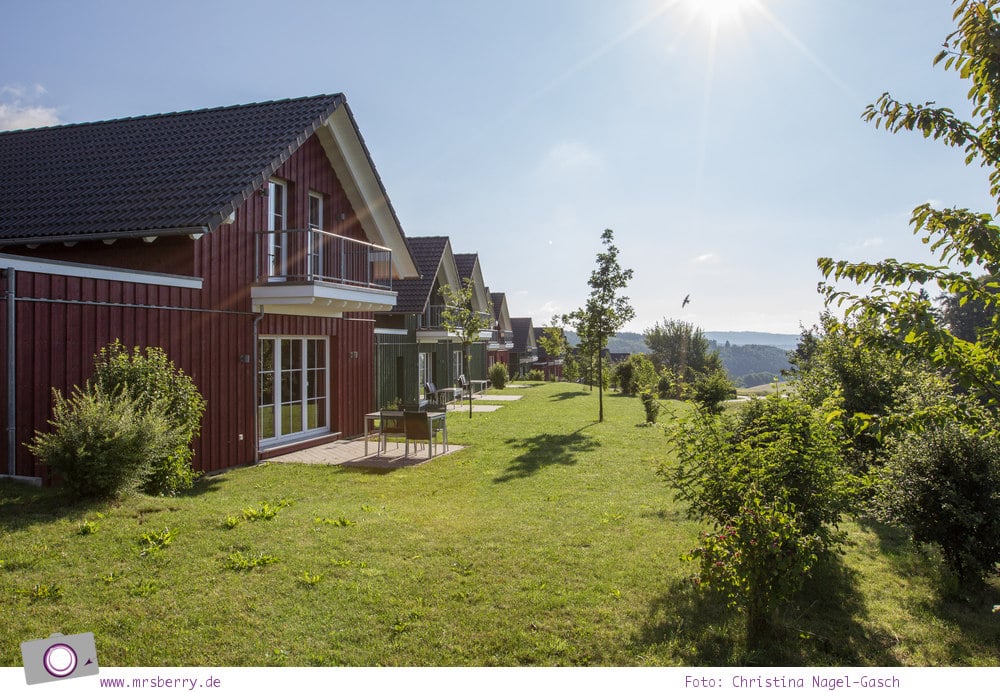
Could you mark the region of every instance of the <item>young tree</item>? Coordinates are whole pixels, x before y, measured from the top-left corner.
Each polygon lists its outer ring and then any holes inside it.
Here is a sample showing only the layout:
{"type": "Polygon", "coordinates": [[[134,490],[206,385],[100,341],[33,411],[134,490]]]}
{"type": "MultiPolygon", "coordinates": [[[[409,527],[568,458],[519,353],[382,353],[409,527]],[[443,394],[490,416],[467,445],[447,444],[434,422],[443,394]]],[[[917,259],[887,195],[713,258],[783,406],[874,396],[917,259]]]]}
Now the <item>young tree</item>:
{"type": "MultiPolygon", "coordinates": [[[[473,302],[474,286],[472,279],[466,278],[461,288],[457,289],[448,284],[442,285],[439,292],[445,302],[445,308],[442,314],[442,323],[448,330],[457,333],[461,340],[463,359],[466,372],[470,372],[470,347],[479,340],[480,332],[490,327],[491,322],[490,315],[476,310],[473,302]]],[[[469,417],[472,418],[472,399],[470,395],[469,400],[469,417]]]]}
{"type": "Polygon", "coordinates": [[[645,343],[651,352],[651,358],[658,367],[668,368],[679,382],[689,382],[695,373],[705,372],[709,356],[709,342],[701,329],[692,324],[679,320],[665,319],[644,332],[645,343]]]}
{"type": "Polygon", "coordinates": [[[597,356],[597,376],[599,387],[599,422],[603,422],[603,399],[604,379],[602,351],[606,346],[609,338],[634,317],[634,311],[627,296],[618,293],[626,287],[633,274],[632,269],[621,269],[618,260],[618,250],[613,243],[613,231],[606,228],[601,237],[606,251],[597,254],[597,265],[588,282],[591,292],[585,306],[571,313],[567,317],[581,337],[581,349],[597,356]]]}
{"type": "Polygon", "coordinates": [[[563,330],[558,324],[558,317],[554,316],[552,321],[553,325],[544,327],[541,335],[538,339],[538,346],[545,350],[547,357],[550,361],[555,360],[565,361],[565,357],[569,350],[569,346],[563,330]]]}
{"type": "MultiPolygon", "coordinates": [[[[867,295],[856,295],[830,284],[822,287],[828,304],[847,305],[847,312],[881,317],[888,328],[905,342],[908,355],[926,360],[956,378],[958,382],[994,404],[1000,403],[1000,299],[997,281],[979,281],[975,274],[1000,272],[1000,229],[990,213],[978,213],[962,208],[937,209],[926,203],[913,210],[910,224],[937,257],[938,265],[889,260],[857,263],[821,258],[817,262],[825,279],[835,281],[845,279],[872,286],[867,295]],[[978,304],[991,315],[989,324],[979,330],[977,339],[969,341],[953,333],[939,316],[924,286],[931,285],[978,304]]],[[[970,81],[971,121],[961,120],[950,108],[938,107],[932,102],[917,105],[896,101],[887,92],[865,110],[864,119],[890,132],[915,131],[964,151],[966,165],[976,163],[989,170],[990,191],[1000,207],[1000,52],[996,48],[1000,27],[1000,0],[954,0],[957,29],[950,34],[934,62],[970,81]]]]}

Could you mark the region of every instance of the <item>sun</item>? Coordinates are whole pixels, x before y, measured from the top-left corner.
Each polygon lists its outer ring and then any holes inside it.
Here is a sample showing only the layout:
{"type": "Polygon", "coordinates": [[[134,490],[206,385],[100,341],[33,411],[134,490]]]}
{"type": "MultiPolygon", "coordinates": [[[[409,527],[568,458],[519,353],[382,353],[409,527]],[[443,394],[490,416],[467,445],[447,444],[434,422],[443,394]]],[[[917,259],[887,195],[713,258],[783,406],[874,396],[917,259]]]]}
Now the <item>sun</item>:
{"type": "Polygon", "coordinates": [[[761,9],[758,0],[683,0],[683,2],[692,13],[699,16],[709,23],[714,29],[722,25],[737,23],[750,11],[761,9]]]}

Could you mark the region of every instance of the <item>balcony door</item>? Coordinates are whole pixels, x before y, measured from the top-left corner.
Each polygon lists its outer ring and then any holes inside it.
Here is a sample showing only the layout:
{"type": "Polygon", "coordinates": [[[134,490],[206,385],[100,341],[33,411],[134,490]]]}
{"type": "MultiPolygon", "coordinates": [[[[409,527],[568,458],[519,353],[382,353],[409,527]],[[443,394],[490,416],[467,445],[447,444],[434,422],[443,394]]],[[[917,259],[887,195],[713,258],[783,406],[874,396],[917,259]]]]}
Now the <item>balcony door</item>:
{"type": "Polygon", "coordinates": [[[258,428],[261,444],[266,446],[329,431],[329,401],[328,340],[323,338],[283,337],[263,337],[259,339],[258,376],[259,380],[258,399],[258,428]]]}
{"type": "Polygon", "coordinates": [[[287,184],[278,180],[270,180],[268,190],[268,213],[267,258],[268,281],[284,281],[287,273],[287,233],[281,232],[287,230],[288,208],[287,184]]]}

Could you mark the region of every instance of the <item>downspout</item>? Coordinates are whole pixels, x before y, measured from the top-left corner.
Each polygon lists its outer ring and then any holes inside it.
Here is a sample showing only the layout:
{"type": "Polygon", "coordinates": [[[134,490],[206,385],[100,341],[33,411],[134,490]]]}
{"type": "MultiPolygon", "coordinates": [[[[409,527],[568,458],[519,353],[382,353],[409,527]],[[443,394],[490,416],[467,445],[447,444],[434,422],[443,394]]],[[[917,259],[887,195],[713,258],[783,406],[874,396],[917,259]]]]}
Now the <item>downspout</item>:
{"type": "Polygon", "coordinates": [[[7,302],[7,448],[7,474],[0,474],[1,478],[9,478],[19,482],[23,482],[38,486],[42,486],[42,479],[37,477],[21,476],[16,475],[16,453],[17,449],[16,430],[16,395],[17,391],[16,372],[16,272],[14,268],[10,267],[3,270],[6,274],[7,284],[6,298],[7,302]]]}
{"type": "Polygon", "coordinates": [[[12,477],[16,475],[16,272],[12,267],[5,270],[7,281],[7,290],[6,294],[7,302],[7,434],[8,475],[12,477]]]}
{"type": "Polygon", "coordinates": [[[260,460],[259,455],[259,395],[259,374],[257,370],[259,354],[258,352],[259,332],[259,325],[265,315],[263,305],[259,313],[255,317],[252,324],[252,359],[251,366],[253,381],[253,423],[252,427],[253,431],[253,461],[254,465],[259,464],[260,460]]]}

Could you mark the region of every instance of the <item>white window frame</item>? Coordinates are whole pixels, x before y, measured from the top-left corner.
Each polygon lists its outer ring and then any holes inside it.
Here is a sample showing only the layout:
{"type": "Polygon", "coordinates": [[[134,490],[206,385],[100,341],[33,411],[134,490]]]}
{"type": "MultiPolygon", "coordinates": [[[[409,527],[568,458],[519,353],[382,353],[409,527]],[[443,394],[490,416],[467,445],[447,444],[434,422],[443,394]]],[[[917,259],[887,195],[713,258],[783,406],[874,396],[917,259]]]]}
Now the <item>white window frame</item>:
{"type": "Polygon", "coordinates": [[[270,179],[268,185],[268,201],[267,272],[269,281],[285,281],[287,271],[287,233],[279,232],[287,230],[288,216],[288,187],[285,181],[278,179],[270,179]]]}
{"type": "Polygon", "coordinates": [[[309,196],[307,247],[307,271],[309,280],[323,279],[323,267],[324,237],[320,232],[324,231],[325,214],[324,203],[324,198],[322,194],[310,191],[309,196]],[[317,202],[318,218],[313,217],[313,201],[317,202]]]}
{"type": "Polygon", "coordinates": [[[431,354],[426,352],[418,352],[418,384],[419,400],[423,401],[427,399],[425,387],[425,383],[433,381],[430,375],[429,363],[431,354]]]}
{"type": "MultiPolygon", "coordinates": [[[[330,431],[331,404],[332,394],[330,384],[331,367],[329,338],[321,336],[281,335],[261,335],[259,341],[272,341],[272,362],[269,369],[272,379],[273,402],[267,405],[273,407],[273,436],[263,437],[262,425],[258,431],[259,443],[263,446],[270,446],[321,435],[330,431]],[[284,372],[281,367],[282,351],[285,347],[284,341],[293,341],[292,347],[301,349],[300,366],[297,371],[300,375],[298,398],[291,401],[301,403],[301,429],[294,432],[282,431],[283,417],[282,405],[289,402],[283,401],[281,376],[284,372]],[[308,344],[312,341],[321,341],[324,367],[309,369],[308,344]],[[308,428],[309,416],[309,402],[324,399],[324,415],[322,420],[318,420],[316,427],[308,428]],[[315,376],[321,380],[323,395],[316,397],[309,397],[309,378],[312,370],[316,370],[315,376]]],[[[262,416],[263,403],[260,399],[263,391],[258,392],[258,418],[262,416]]]]}

